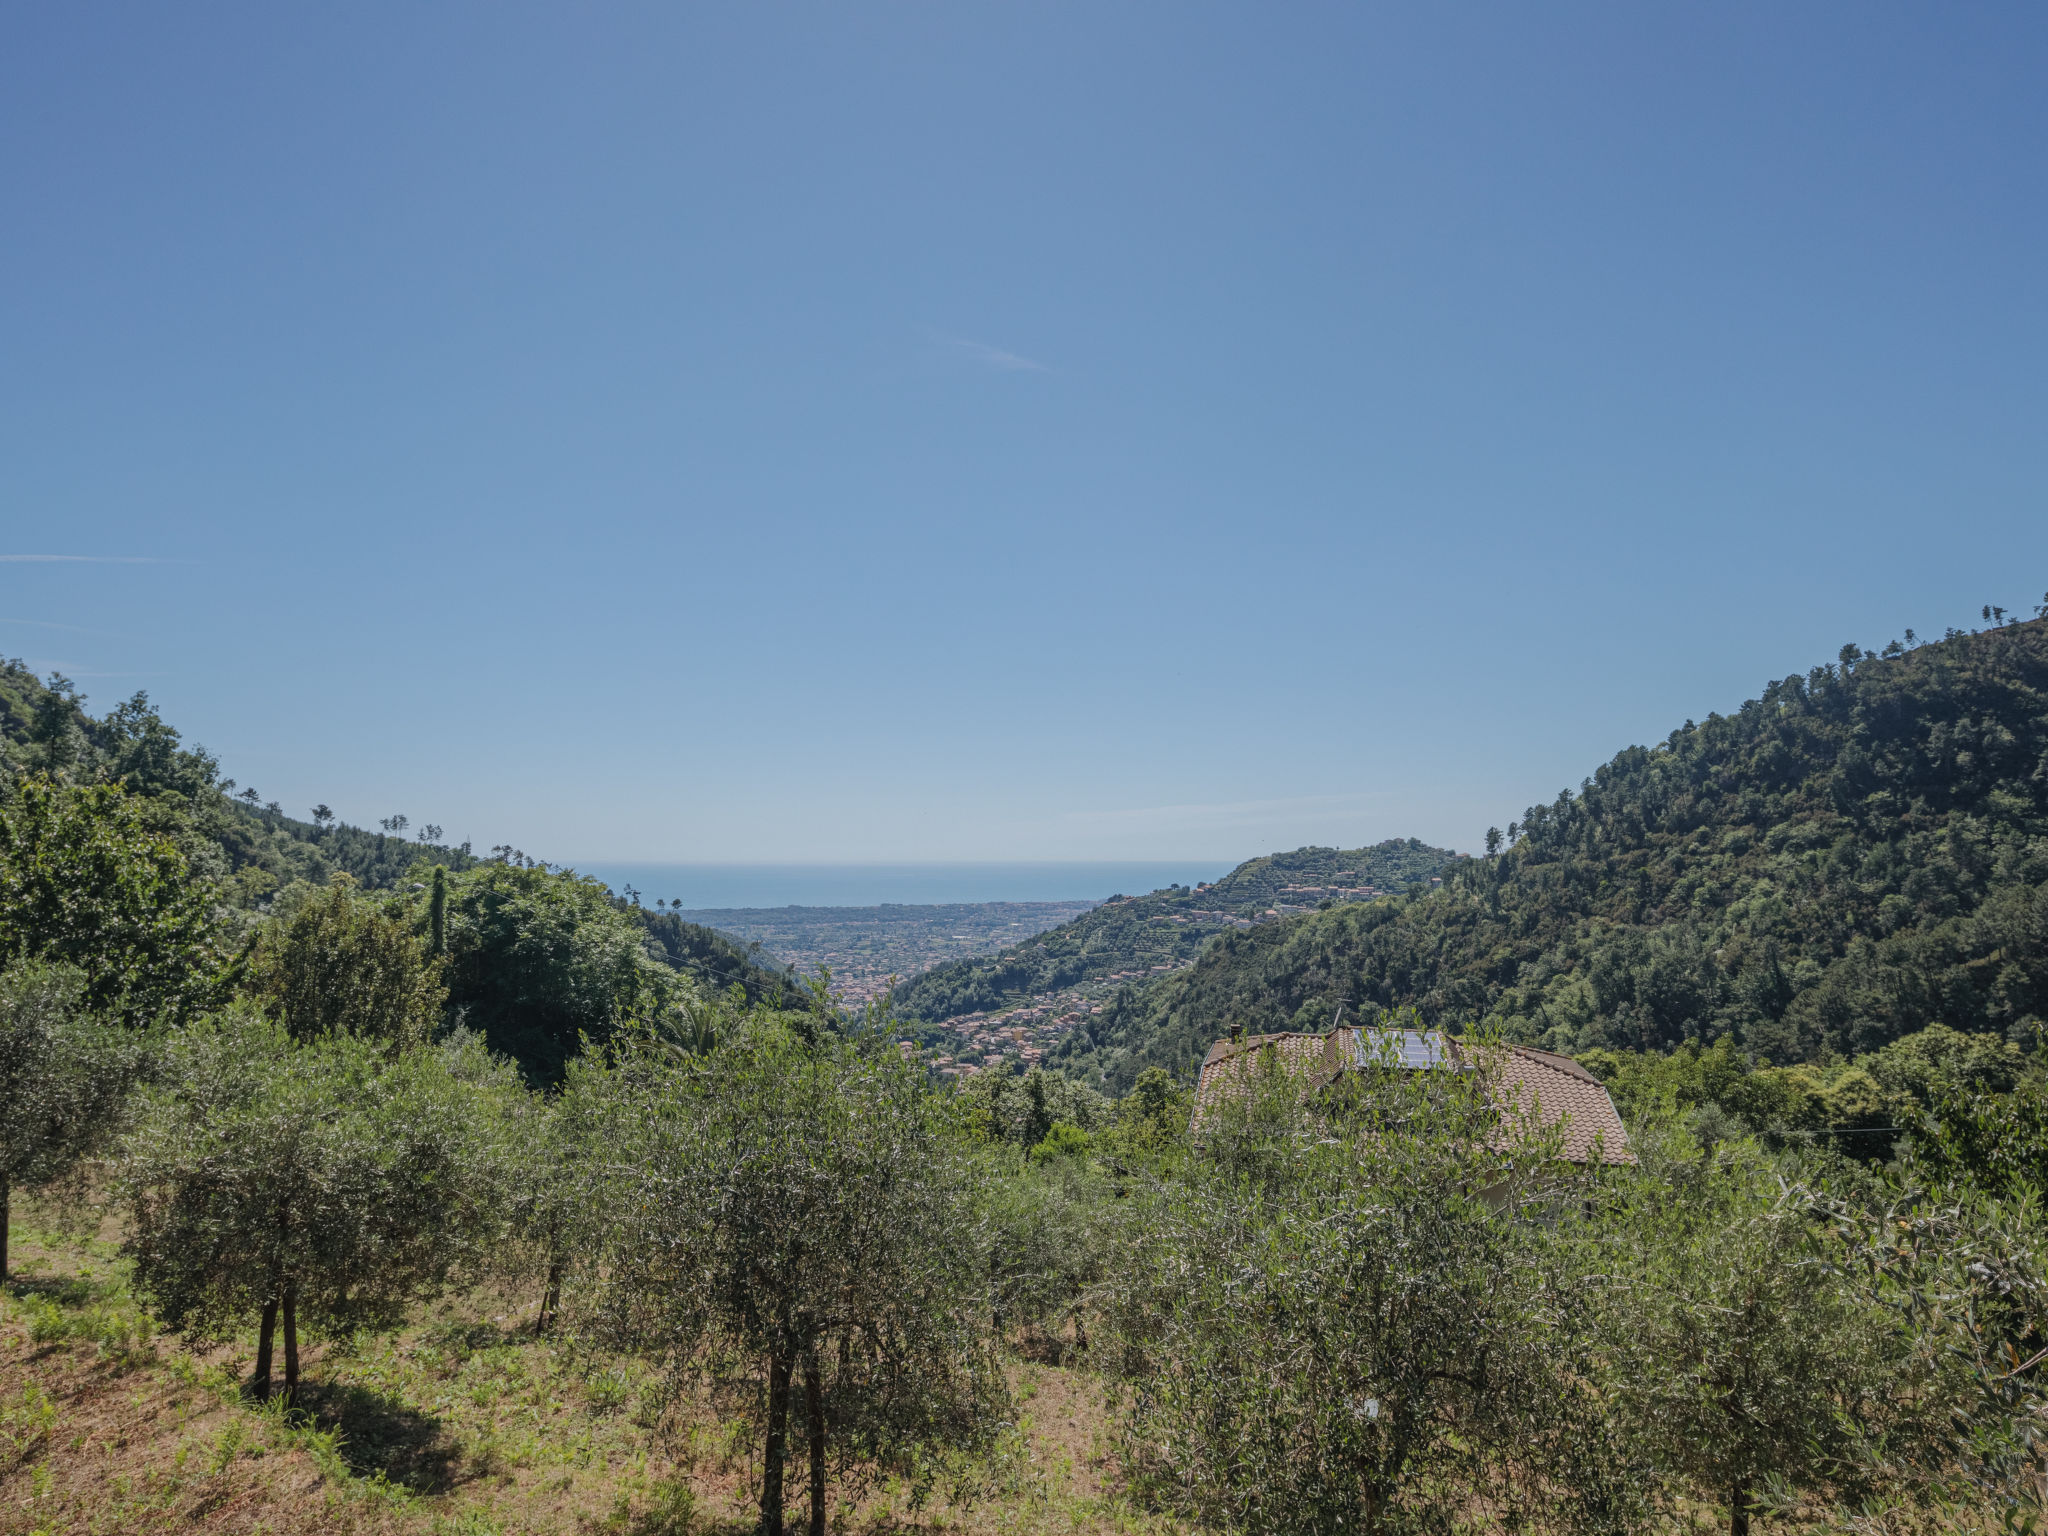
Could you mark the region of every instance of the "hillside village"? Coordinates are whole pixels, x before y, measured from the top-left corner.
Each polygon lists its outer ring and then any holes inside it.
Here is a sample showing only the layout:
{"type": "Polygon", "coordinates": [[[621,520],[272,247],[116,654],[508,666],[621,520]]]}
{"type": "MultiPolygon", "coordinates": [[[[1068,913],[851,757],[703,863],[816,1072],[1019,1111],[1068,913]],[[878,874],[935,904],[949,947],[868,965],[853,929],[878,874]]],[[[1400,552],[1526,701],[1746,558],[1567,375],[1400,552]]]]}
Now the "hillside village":
{"type": "Polygon", "coordinates": [[[1026,1068],[1040,1064],[1051,1050],[1090,1014],[1101,1012],[1103,1004],[1087,1002],[1072,993],[1038,1000],[997,1015],[971,1015],[952,1022],[948,1033],[955,1038],[952,1055],[941,1049],[930,1056],[931,1064],[943,1078],[971,1077],[978,1072],[1014,1064],[1026,1068]]]}

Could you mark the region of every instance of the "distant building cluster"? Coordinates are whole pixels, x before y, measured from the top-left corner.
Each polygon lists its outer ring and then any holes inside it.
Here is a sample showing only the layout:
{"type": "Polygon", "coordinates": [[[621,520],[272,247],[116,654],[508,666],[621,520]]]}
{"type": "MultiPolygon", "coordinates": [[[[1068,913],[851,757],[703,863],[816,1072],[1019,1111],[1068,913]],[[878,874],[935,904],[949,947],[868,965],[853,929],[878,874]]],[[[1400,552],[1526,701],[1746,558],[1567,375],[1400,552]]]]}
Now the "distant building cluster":
{"type": "Polygon", "coordinates": [[[1280,887],[1280,897],[1291,897],[1310,905],[1326,899],[1351,901],[1376,899],[1386,893],[1380,888],[1369,883],[1354,885],[1292,885],[1280,887]]]}
{"type": "Polygon", "coordinates": [[[932,1063],[943,1077],[967,1077],[987,1068],[1014,1062],[1027,1068],[1038,1063],[1075,1027],[1103,1007],[1071,993],[1049,995],[1008,1011],[971,1013],[950,1021],[948,1026],[959,1038],[958,1054],[934,1054],[932,1063]],[[963,1058],[980,1056],[980,1063],[963,1058]]]}

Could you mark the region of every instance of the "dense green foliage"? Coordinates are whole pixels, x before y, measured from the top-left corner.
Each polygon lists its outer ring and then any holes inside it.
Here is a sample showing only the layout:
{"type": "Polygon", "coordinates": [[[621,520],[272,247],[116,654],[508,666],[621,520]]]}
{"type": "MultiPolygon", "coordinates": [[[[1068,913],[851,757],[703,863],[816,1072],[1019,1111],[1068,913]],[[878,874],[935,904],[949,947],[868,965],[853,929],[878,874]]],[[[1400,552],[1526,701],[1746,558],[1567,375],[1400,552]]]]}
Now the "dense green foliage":
{"type": "Polygon", "coordinates": [[[1313,898],[1288,893],[1287,887],[1371,886],[1386,891],[1406,891],[1442,874],[1457,857],[1409,838],[1353,850],[1312,847],[1251,859],[1208,888],[1169,887],[1143,896],[1115,896],[1091,912],[992,956],[951,962],[921,974],[895,991],[895,1010],[906,1019],[936,1022],[1082,983],[1189,963],[1215,936],[1262,917],[1277,901],[1312,904],[1313,898]]]}
{"type": "Polygon", "coordinates": [[[1441,891],[1421,898],[1347,906],[1224,936],[1188,971],[1164,978],[1091,1020],[1063,1044],[1063,1064],[1116,1086],[1150,1064],[1186,1074],[1233,1021],[1253,1030],[1321,1026],[1341,1001],[1356,1009],[1414,1006],[1431,1022],[1496,1021],[1515,1036],[1569,1053],[1604,1048],[1659,1049],[1728,1037],[1780,1063],[1872,1050],[1933,1023],[2031,1041],[2048,1011],[2048,622],[2032,620],[1877,655],[1845,646],[1838,663],[1774,683],[1734,714],[1684,726],[1657,747],[1624,750],[1581,787],[1529,812],[1502,853],[1452,869],[1441,891]]]}
{"type": "Polygon", "coordinates": [[[1115,1219],[1115,1169],[1096,1155],[1097,1139],[1074,1124],[1055,1121],[1026,1157],[992,1159],[1000,1175],[991,1182],[985,1211],[989,1250],[988,1276],[995,1300],[993,1322],[999,1332],[1016,1326],[1027,1330],[1042,1351],[1086,1350],[1090,1341],[1084,1317],[1087,1300],[1106,1282],[1115,1265],[1121,1226],[1115,1219]]]}
{"type": "Polygon", "coordinates": [[[1866,1493],[1865,1483],[1912,1468],[1914,1442],[1944,1435],[1943,1412],[1967,1396],[1967,1386],[1930,1369],[1890,1314],[1851,1275],[1840,1234],[1824,1223],[1812,1191],[1786,1187],[1779,1168],[1748,1144],[1655,1160],[1648,1176],[1626,1182],[1599,1245],[1612,1251],[1619,1284],[1603,1289],[1602,1364],[1629,1434],[1672,1482],[1720,1495],[1741,1533],[1766,1482],[1795,1487],[1826,1483],[1851,1496],[1866,1493]],[[1861,1452],[1889,1440],[1894,1466],[1868,1466],[1861,1452]]]}
{"type": "Polygon", "coordinates": [[[69,1174],[83,1158],[102,1151],[116,1132],[126,1096],[143,1063],[144,1051],[135,1033],[93,1016],[86,1008],[83,975],[65,967],[30,962],[0,973],[0,1282],[8,1273],[7,1225],[12,1190],[46,1185],[69,1174]]]}
{"type": "Polygon", "coordinates": [[[965,1081],[957,1091],[962,1115],[989,1141],[1012,1143],[1028,1151],[1036,1146],[1056,1124],[1066,1124],[1087,1132],[1105,1127],[1113,1118],[1113,1104],[1101,1095],[1067,1077],[1035,1067],[1024,1073],[984,1072],[965,1081]]]}
{"type": "Polygon", "coordinates": [[[457,1266],[481,1259],[502,1205],[500,1133],[516,1080],[470,1036],[393,1055],[378,1041],[338,1032],[297,1043],[283,1029],[255,1016],[235,1014],[188,1030],[175,1041],[161,1081],[144,1093],[122,1169],[137,1284],[167,1327],[211,1338],[260,1313],[258,1390],[267,1390],[272,1329],[284,1324],[287,1393],[297,1379],[297,1324],[307,1320],[334,1334],[393,1323],[409,1301],[441,1289],[457,1266]]]}
{"type": "Polygon", "coordinates": [[[554,1081],[584,1035],[599,1040],[634,1011],[654,1011],[690,990],[721,993],[736,985],[757,1002],[794,989],[789,978],[725,935],[614,898],[601,886],[501,847],[482,860],[469,849],[404,838],[402,816],[377,833],[338,822],[323,806],[305,821],[220,777],[217,761],[202,748],[187,748],[140,693],[98,718],[61,676],[40,682],[19,662],[0,662],[0,945],[8,955],[64,958],[88,972],[90,1007],[135,1021],[165,1013],[187,1019],[222,1001],[235,978],[229,960],[246,939],[260,938],[249,988],[275,1016],[312,1019],[324,1008],[389,1013],[382,1028],[422,1033],[438,982],[420,972],[410,948],[435,949],[434,882],[458,895],[449,948],[447,1023],[467,1018],[537,1081],[554,1081]],[[370,903],[331,895],[337,876],[384,897],[409,927],[406,935],[386,930],[370,903]],[[361,964],[363,945],[392,950],[375,983],[361,964]],[[391,987],[420,994],[399,1007],[391,987]]]}
{"type": "Polygon", "coordinates": [[[787,969],[779,970],[758,959],[755,950],[720,931],[643,907],[632,909],[643,926],[651,954],[675,970],[693,978],[701,990],[721,993],[738,985],[750,1001],[765,1002],[801,990],[795,978],[787,969]]]}
{"type": "Polygon", "coordinates": [[[0,803],[0,964],[52,959],[76,967],[84,976],[86,1006],[132,1024],[185,1020],[221,1000],[230,981],[211,883],[196,876],[174,835],[175,821],[159,804],[110,782],[71,787],[39,774],[20,783],[9,803],[0,803]]]}
{"type": "MultiPolygon", "coordinates": [[[[567,871],[490,861],[446,878],[445,973],[451,1017],[482,1035],[492,1048],[516,1060],[534,1083],[556,1082],[585,1039],[602,1043],[630,1018],[659,1015],[680,993],[682,979],[644,952],[642,924],[601,883],[567,871]]],[[[405,896],[406,908],[423,932],[429,920],[427,879],[421,878],[405,896]]]]}
{"type": "Polygon", "coordinates": [[[439,966],[416,935],[357,894],[352,879],[338,874],[324,890],[308,892],[264,929],[251,965],[248,990],[294,1039],[305,1040],[339,1032],[386,1040],[399,1047],[426,1042],[440,1022],[445,990],[440,981],[439,966]]]}
{"type": "Polygon", "coordinates": [[[1272,1069],[1249,1100],[1224,1107],[1208,1155],[1146,1191],[1145,1241],[1121,1256],[1109,1316],[1117,1370],[1137,1388],[1123,1426],[1125,1458],[1148,1493],[1212,1529],[1260,1533],[1451,1529],[1453,1513],[1482,1500],[1512,1529],[1599,1530],[1624,1526],[1645,1497],[1644,1474],[1599,1411],[1587,1277],[1547,1226],[1559,1203],[1584,1197],[1587,1186],[1541,1138],[1505,1147],[1454,1131],[1488,1112],[1475,1078],[1385,1072],[1335,1112],[1352,1134],[1332,1136],[1333,1121],[1309,1113],[1288,1074],[1272,1069]]]}
{"type": "Polygon", "coordinates": [[[844,1480],[887,1469],[925,1477],[922,1462],[940,1449],[987,1444],[1008,1395],[988,1337],[982,1267],[971,1236],[977,1192],[974,1166],[948,1130],[921,1072],[886,1040],[801,1031],[768,1014],[739,1022],[716,1049],[683,1065],[665,1049],[623,1051],[615,1068],[577,1071],[569,1097],[593,1101],[607,1151],[598,1203],[619,1214],[589,1257],[596,1324],[615,1342],[652,1353],[676,1378],[703,1370],[757,1426],[765,1444],[760,1526],[765,1536],[783,1532],[783,1468],[789,1442],[800,1437],[809,1452],[811,1536],[825,1536],[827,1472],[844,1480]]]}
{"type": "Polygon", "coordinates": [[[1629,1123],[1683,1118],[1705,1140],[1758,1134],[1775,1146],[1822,1142],[1859,1161],[1881,1162],[1958,1096],[1972,1105],[1995,1102],[2035,1076],[2035,1064],[2017,1046],[1987,1035],[1969,1035],[1935,1024],[1869,1053],[1828,1062],[1775,1067],[1752,1058],[1726,1035],[1706,1049],[1691,1041],[1666,1054],[1594,1050],[1579,1059],[1606,1083],[1617,1107],[1629,1123]]]}
{"type": "Polygon", "coordinates": [[[218,761],[202,748],[187,748],[140,692],[97,719],[86,712],[83,698],[60,676],[41,682],[19,661],[0,661],[0,785],[10,786],[29,774],[42,774],[68,784],[113,783],[156,805],[161,823],[172,829],[196,874],[218,881],[222,898],[245,909],[297,879],[324,885],[335,872],[347,873],[365,888],[389,888],[425,852],[457,869],[477,862],[468,847],[446,848],[349,826],[324,815],[316,821],[294,819],[273,803],[220,777],[218,761]]]}
{"type": "Polygon", "coordinates": [[[1912,1148],[1915,1170],[1939,1184],[1974,1187],[2000,1199],[2037,1197],[2048,1190],[2048,1063],[2038,1060],[2006,1091],[1960,1075],[1939,1077],[1931,1084],[1925,1113],[1916,1119],[1918,1134],[1912,1148]]]}
{"type": "Polygon", "coordinates": [[[1459,1529],[1458,1513],[1484,1507],[1503,1529],[1657,1530],[1718,1505],[1734,1533],[1766,1506],[1806,1529],[1851,1506],[1906,1522],[1982,1490],[2025,1501],[2030,1411],[2041,1391],[2013,1370],[2041,1345],[2043,1234],[2028,1202],[1997,1209],[1941,1201],[1823,1153],[1773,1152],[1755,1139],[1698,1139],[1683,1118],[1660,1112],[1634,1126],[1638,1164],[1588,1169],[1557,1163],[1546,1134],[1486,1135],[1492,1114],[1476,1082],[1440,1073],[1365,1073],[1341,1096],[1314,1094],[1270,1057],[1265,1075],[1208,1121],[1201,1147],[1139,1167],[1102,1302],[1111,1368],[1128,1384],[1122,1454],[1140,1489],[1212,1530],[1357,1532],[1459,1529]],[[1949,1266],[1922,1233],[1942,1232],[1969,1260],[1949,1266]]]}

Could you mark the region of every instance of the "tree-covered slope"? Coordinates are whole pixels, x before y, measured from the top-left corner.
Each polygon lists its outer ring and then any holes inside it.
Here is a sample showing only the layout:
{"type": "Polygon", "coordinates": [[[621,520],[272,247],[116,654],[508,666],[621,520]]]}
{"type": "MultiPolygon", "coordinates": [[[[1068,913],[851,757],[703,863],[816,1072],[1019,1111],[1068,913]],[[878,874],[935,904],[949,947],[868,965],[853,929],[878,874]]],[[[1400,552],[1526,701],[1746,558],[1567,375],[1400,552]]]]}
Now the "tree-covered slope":
{"type": "MultiPolygon", "coordinates": [[[[303,821],[220,775],[218,761],[201,747],[187,747],[141,692],[96,718],[63,678],[39,679],[20,661],[0,661],[0,798],[11,794],[23,776],[45,774],[73,782],[111,781],[163,805],[194,870],[214,882],[224,904],[250,915],[266,909],[270,898],[296,881],[321,884],[340,871],[370,891],[389,891],[406,882],[421,889],[427,865],[440,864],[459,874],[489,864],[470,848],[358,828],[329,816],[303,821]]],[[[789,978],[729,936],[605,897],[643,931],[639,942],[648,956],[718,992],[738,984],[756,1001],[789,989],[789,978]]],[[[513,868],[531,865],[524,856],[502,847],[495,861],[513,868]]]]}
{"type": "Polygon", "coordinates": [[[19,661],[0,661],[0,779],[10,785],[22,774],[44,773],[79,782],[104,780],[176,806],[187,833],[187,856],[221,883],[223,895],[236,906],[251,907],[295,879],[317,883],[342,870],[370,889],[391,887],[423,854],[458,871],[478,862],[467,845],[457,848],[362,829],[328,818],[319,823],[287,816],[279,805],[220,777],[218,761],[202,748],[186,747],[140,692],[97,718],[85,711],[84,700],[60,677],[44,683],[19,661]]]}
{"type": "Polygon", "coordinates": [[[1774,683],[1732,715],[1684,725],[1659,746],[1625,749],[1581,787],[1529,812],[1501,853],[1448,871],[1442,890],[1420,898],[1343,907],[1223,936],[1193,967],[1123,996],[1068,1037],[1057,1059],[1070,1070],[1120,1086],[1154,1063],[1185,1075],[1232,1022],[1255,1030],[1322,1026],[1337,1006],[1415,1006],[1431,1022],[1497,1021],[1519,1037],[1567,1052],[1606,1047],[1653,1049],[1729,1036],[1767,1061],[1791,1061],[1873,1050],[1933,1022],[2030,1041],[2048,1014],[2048,625],[2037,618],[1878,655],[1845,646],[1837,663],[1774,683]]]}
{"type": "Polygon", "coordinates": [[[1165,966],[1186,965],[1218,934],[1253,925],[1274,911],[1309,909],[1325,900],[1345,902],[1414,889],[1439,876],[1458,856],[1408,838],[1354,850],[1313,847],[1251,859],[1211,886],[1166,888],[1141,896],[1114,896],[1092,911],[997,954],[940,965],[899,987],[894,996],[899,1015],[932,1024],[1049,991],[1165,966]]]}
{"type": "Polygon", "coordinates": [[[770,1001],[782,995],[794,999],[803,993],[803,984],[790,967],[779,968],[761,954],[759,945],[749,944],[722,931],[638,906],[631,908],[642,924],[646,952],[675,970],[691,975],[710,990],[722,992],[737,984],[744,988],[750,1001],[770,1001]]]}

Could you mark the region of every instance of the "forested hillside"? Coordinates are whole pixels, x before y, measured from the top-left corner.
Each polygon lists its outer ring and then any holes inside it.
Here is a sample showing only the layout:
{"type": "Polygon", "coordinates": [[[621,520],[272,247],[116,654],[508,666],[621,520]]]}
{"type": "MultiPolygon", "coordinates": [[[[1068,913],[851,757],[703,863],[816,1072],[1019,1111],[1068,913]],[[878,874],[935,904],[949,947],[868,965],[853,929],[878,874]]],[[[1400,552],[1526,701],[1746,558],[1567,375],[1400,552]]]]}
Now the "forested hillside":
{"type": "Polygon", "coordinates": [[[1219,886],[1110,904],[1109,915],[1318,911],[1257,923],[1158,996],[1315,1023],[1334,996],[1396,1002],[1396,982],[1447,1015],[1467,982],[1508,1025],[1577,1047],[1627,1115],[1628,1158],[1575,1160],[1563,1126],[1507,1111],[1488,1071],[1298,1073],[1276,1052],[1203,1112],[1159,1069],[1113,1100],[1057,1073],[954,1060],[768,975],[765,999],[691,983],[673,965],[724,956],[715,937],[505,848],[457,867],[425,850],[381,888],[340,874],[258,895],[211,831],[244,814],[138,698],[110,724],[31,699],[64,729],[9,738],[0,766],[0,1509],[0,1530],[784,1533],[799,1488],[810,1532],[904,1529],[906,1496],[923,1531],[1243,1536],[1434,1529],[1454,1509],[1530,1536],[1852,1528],[2010,1530],[2038,1525],[2048,1258],[2038,1199],[2048,1161],[2048,1060],[2003,1037],[2038,1029],[2042,630],[2038,625],[1887,661],[1861,655],[1611,767],[1479,865],[1410,844],[1259,859],[1219,886]],[[1905,987],[1917,973],[1970,1032],[1918,1027],[1853,1060],[1760,1066],[1749,1044],[1860,1044],[1922,1020],[1905,987]],[[1407,900],[1367,893],[1434,860],[1448,890],[1407,900]],[[1689,970],[1659,971],[1678,931],[1689,970]]]}
{"type": "Polygon", "coordinates": [[[422,855],[459,870],[477,862],[470,848],[441,846],[424,827],[418,840],[400,836],[405,820],[381,833],[342,824],[330,815],[307,821],[288,816],[275,801],[265,802],[258,790],[220,777],[218,761],[202,748],[186,747],[141,691],[97,718],[86,712],[84,699],[61,677],[40,681],[20,660],[0,661],[0,765],[9,777],[43,772],[80,781],[104,780],[180,808],[186,854],[222,883],[223,896],[240,907],[253,905],[297,878],[317,883],[342,870],[368,888],[390,887],[422,855]]]}
{"type": "Polygon", "coordinates": [[[2048,1007],[2048,627],[2039,617],[1875,654],[1848,645],[1835,663],[1775,682],[1733,714],[1685,724],[1656,747],[1632,747],[1510,828],[1500,852],[1449,871],[1441,892],[1406,900],[1346,906],[1223,936],[1192,968],[1125,994],[1069,1036],[1055,1059],[1084,1078],[1121,1087],[1151,1064],[1185,1075],[1232,1022],[1254,1029],[1322,1027],[1341,1000],[1355,1008],[1415,1006],[1432,1023],[1497,1022],[1517,1037],[1558,1050],[1653,1049],[1728,1036],[1766,1060],[1784,1062],[1870,1051],[1934,1022],[2031,1042],[2048,1007]]]}
{"type": "Polygon", "coordinates": [[[1042,993],[1164,965],[1185,965],[1217,934],[1252,925],[1271,914],[1309,909],[1324,901],[1357,901],[1413,889],[1438,876],[1458,856],[1408,838],[1357,850],[1309,847],[1249,860],[1213,885],[1168,887],[1142,896],[1115,895],[1092,911],[997,954],[940,965],[902,985],[895,994],[896,1012],[908,1019],[935,1023],[1042,993]]]}
{"type": "Polygon", "coordinates": [[[801,990],[799,979],[789,966],[778,967],[760,956],[759,949],[717,929],[639,907],[632,908],[645,933],[645,947],[653,957],[720,990],[737,984],[745,988],[750,998],[765,999],[782,990],[794,995],[801,990]]]}
{"type": "MultiPolygon", "coordinates": [[[[43,682],[20,661],[0,661],[0,793],[44,775],[65,783],[119,785],[147,809],[145,820],[174,840],[192,878],[236,917],[222,929],[249,928],[282,897],[345,873],[363,889],[409,903],[423,923],[426,882],[435,864],[457,877],[456,892],[491,891],[478,907],[496,915],[479,923],[479,951],[516,966],[495,965],[493,987],[464,990],[459,943],[451,1005],[480,1027],[493,1020],[494,1042],[541,1076],[557,1075],[582,1030],[598,1030],[632,989],[619,980],[619,955],[662,965],[715,992],[739,985],[756,1001],[786,989],[789,978],[725,935],[620,901],[602,887],[533,861],[508,845],[480,858],[469,845],[447,846],[431,824],[407,838],[408,819],[394,814],[381,832],[343,824],[322,805],[305,821],[220,774],[218,761],[203,748],[188,747],[140,692],[97,718],[84,709],[85,701],[61,676],[43,682]],[[524,1001],[505,1001],[506,976],[515,976],[524,1001]]],[[[457,936],[467,932],[464,903],[457,899],[457,936]]]]}

